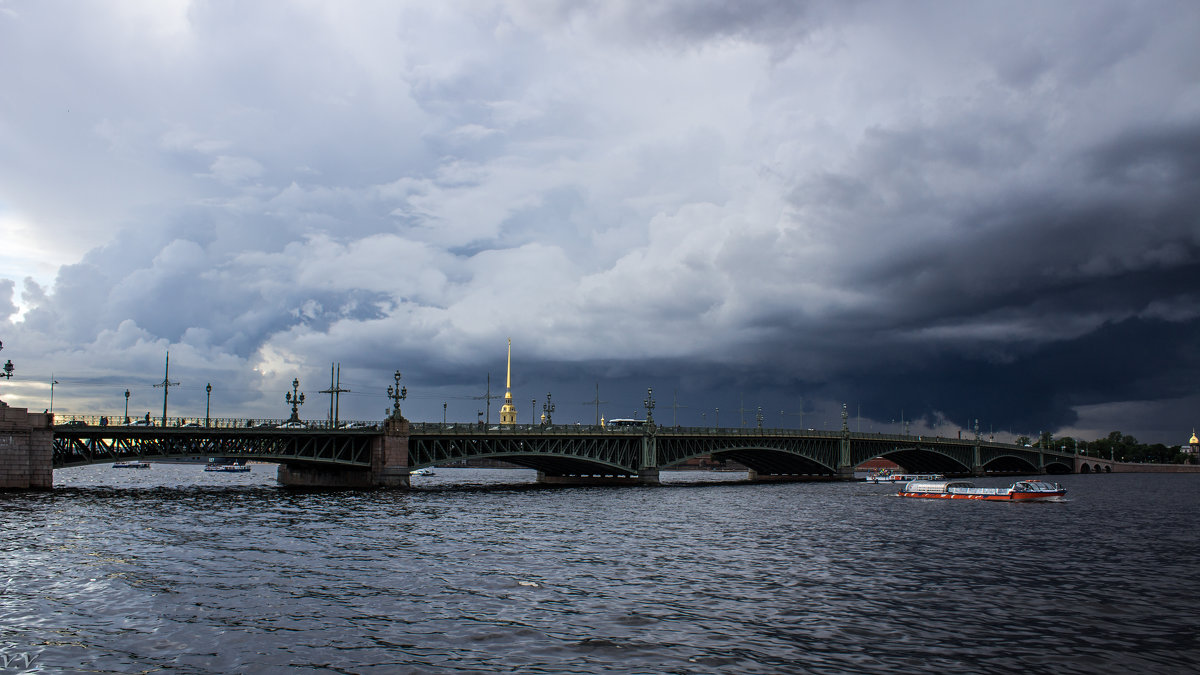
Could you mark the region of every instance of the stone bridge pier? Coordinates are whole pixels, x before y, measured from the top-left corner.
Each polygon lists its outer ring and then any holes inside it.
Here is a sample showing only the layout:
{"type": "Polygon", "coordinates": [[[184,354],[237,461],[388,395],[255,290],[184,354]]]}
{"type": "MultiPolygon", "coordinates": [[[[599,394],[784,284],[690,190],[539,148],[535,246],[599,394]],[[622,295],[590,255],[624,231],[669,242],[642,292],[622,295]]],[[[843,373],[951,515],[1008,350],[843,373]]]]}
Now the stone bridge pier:
{"type": "Polygon", "coordinates": [[[384,424],[384,433],[372,440],[370,469],[365,469],[309,464],[281,464],[278,469],[277,479],[281,485],[297,487],[326,488],[350,488],[409,487],[410,483],[408,465],[410,425],[406,418],[388,418],[384,424]]]}
{"type": "Polygon", "coordinates": [[[46,413],[31,413],[25,408],[13,408],[0,400],[0,489],[19,489],[50,490],[53,485],[52,457],[53,453],[53,415],[46,413]]]}

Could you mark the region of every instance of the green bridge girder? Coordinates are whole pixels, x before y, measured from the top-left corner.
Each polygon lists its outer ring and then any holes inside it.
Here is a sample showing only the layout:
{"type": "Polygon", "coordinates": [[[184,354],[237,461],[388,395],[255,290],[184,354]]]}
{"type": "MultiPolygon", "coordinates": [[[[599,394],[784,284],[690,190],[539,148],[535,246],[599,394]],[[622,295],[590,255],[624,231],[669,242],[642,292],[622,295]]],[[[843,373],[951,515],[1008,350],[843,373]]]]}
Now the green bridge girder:
{"type": "MultiPolygon", "coordinates": [[[[965,475],[989,472],[1018,473],[1072,473],[1074,455],[977,440],[825,431],[710,428],[604,429],[592,426],[539,427],[534,425],[483,428],[479,425],[448,425],[412,423],[408,444],[410,469],[474,459],[495,459],[537,470],[549,476],[630,476],[675,467],[700,457],[737,462],[763,476],[845,476],[849,470],[876,456],[890,459],[909,471],[965,475]]],[[[383,433],[377,428],[351,429],[320,429],[86,426],[56,426],[52,461],[55,468],[136,459],[197,459],[222,457],[296,465],[321,465],[360,469],[370,468],[372,442],[383,433]]]]}
{"type": "Polygon", "coordinates": [[[470,428],[417,428],[415,424],[409,439],[409,462],[412,469],[471,459],[496,459],[537,470],[548,475],[637,475],[643,448],[643,433],[584,434],[571,432],[571,427],[564,430],[547,430],[523,429],[482,431],[470,428]]]}
{"type": "Polygon", "coordinates": [[[350,468],[369,468],[371,464],[371,444],[379,431],[260,429],[239,429],[104,427],[55,427],[51,466],[58,468],[128,460],[229,458],[267,462],[342,466],[350,468]]]}

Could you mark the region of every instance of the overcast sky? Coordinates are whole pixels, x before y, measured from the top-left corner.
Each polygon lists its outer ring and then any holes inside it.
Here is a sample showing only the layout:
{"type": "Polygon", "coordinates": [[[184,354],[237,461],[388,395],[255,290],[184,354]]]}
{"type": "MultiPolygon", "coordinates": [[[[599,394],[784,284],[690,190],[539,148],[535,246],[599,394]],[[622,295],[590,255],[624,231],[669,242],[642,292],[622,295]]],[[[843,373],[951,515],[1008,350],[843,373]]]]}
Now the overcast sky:
{"type": "Polygon", "coordinates": [[[284,393],[300,378],[306,419],[327,416],[331,363],[341,363],[341,418],[380,419],[394,370],[402,371],[409,419],[475,421],[490,374],[492,394],[503,395],[506,337],[513,340],[513,395],[524,423],[553,395],[556,422],[594,422],[596,387],[604,417],[640,416],[650,386],[659,423],[750,425],[761,406],[765,426],[839,427],[843,403],[856,430],[897,431],[902,415],[914,431],[956,434],[978,419],[984,432],[1100,436],[1117,429],[1151,442],[1183,443],[1200,414],[1200,2],[872,2],[571,0],[425,2],[78,2],[0,0],[0,340],[17,370],[0,394],[10,405],[48,409],[53,377],[56,413],[122,413],[129,388],[131,413],[161,415],[164,356],[171,356],[171,414],[204,416],[205,383],[212,383],[212,416],[287,417],[284,393]]]}

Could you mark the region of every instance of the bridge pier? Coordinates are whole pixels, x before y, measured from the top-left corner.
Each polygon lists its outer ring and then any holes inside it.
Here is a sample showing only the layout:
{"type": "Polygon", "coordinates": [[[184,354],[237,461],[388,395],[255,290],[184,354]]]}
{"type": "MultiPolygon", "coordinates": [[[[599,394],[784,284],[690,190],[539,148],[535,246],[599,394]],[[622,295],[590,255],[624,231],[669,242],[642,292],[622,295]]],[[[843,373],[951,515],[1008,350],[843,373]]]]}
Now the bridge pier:
{"type": "Polygon", "coordinates": [[[279,465],[277,480],[282,485],[296,487],[329,488],[406,488],[410,486],[408,459],[410,424],[405,418],[390,418],[385,421],[383,434],[374,438],[371,447],[372,459],[370,469],[316,466],[309,464],[279,465]]]}
{"type": "Polygon", "coordinates": [[[28,408],[8,407],[5,401],[0,401],[0,490],[48,490],[54,486],[54,415],[46,413],[30,413],[28,408]]]}
{"type": "Polygon", "coordinates": [[[50,490],[53,485],[52,459],[53,455],[53,416],[46,413],[31,413],[25,408],[13,408],[0,400],[0,489],[50,490]]]}

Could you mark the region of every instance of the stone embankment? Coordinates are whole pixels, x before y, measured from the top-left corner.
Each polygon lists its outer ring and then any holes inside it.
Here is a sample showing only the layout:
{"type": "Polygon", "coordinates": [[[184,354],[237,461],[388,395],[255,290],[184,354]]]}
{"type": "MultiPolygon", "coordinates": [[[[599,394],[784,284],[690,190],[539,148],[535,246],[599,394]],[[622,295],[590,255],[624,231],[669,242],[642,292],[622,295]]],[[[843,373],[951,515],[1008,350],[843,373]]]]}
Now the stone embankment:
{"type": "Polygon", "coordinates": [[[47,413],[31,413],[25,408],[13,408],[0,400],[0,489],[51,489],[53,485],[52,456],[53,440],[52,415],[47,413]]]}

